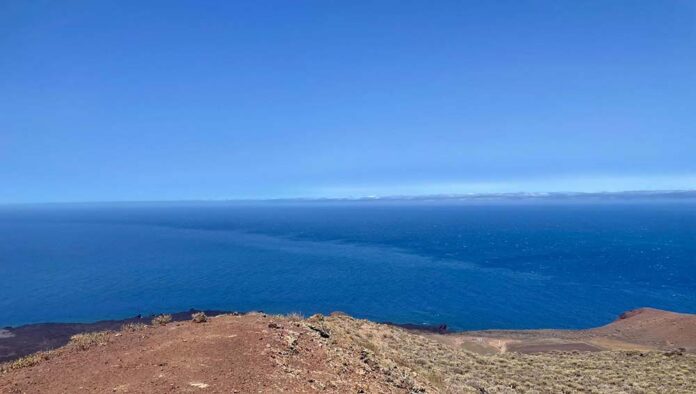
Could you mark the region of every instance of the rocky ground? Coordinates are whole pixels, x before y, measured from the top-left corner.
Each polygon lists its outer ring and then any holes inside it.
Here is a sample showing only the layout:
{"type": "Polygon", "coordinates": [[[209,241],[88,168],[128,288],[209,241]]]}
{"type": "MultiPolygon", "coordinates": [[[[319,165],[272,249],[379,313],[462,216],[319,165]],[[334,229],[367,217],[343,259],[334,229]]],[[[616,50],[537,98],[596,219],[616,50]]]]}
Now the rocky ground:
{"type": "Polygon", "coordinates": [[[204,322],[163,322],[157,326],[131,323],[116,331],[104,331],[74,336],[67,346],[26,357],[1,365],[0,393],[64,393],[93,392],[168,393],[174,392],[229,393],[325,392],[410,393],[424,392],[443,393],[589,392],[654,393],[696,393],[696,356],[687,348],[681,349],[649,328],[667,319],[673,323],[666,332],[681,339],[680,345],[692,346],[687,337],[694,328],[691,315],[676,315],[647,309],[594,331],[532,331],[484,332],[444,335],[418,332],[357,319],[341,314],[303,319],[297,316],[270,316],[260,313],[241,315],[227,314],[209,318],[204,322]],[[470,346],[471,337],[491,341],[551,341],[555,343],[590,343],[594,351],[546,349],[528,354],[506,347],[483,344],[478,348],[470,346]],[[612,346],[602,345],[601,338],[607,339],[612,346]],[[621,333],[634,341],[629,343],[621,333]]]}

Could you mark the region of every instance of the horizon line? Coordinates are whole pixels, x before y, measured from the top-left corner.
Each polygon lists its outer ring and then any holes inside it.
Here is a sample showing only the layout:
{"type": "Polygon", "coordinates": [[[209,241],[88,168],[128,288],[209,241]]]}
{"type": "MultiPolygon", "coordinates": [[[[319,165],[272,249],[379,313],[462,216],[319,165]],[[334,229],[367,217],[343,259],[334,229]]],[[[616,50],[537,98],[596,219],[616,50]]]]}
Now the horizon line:
{"type": "Polygon", "coordinates": [[[36,205],[58,205],[143,204],[207,203],[264,202],[358,202],[381,201],[416,201],[443,200],[482,201],[499,199],[512,201],[527,200],[532,200],[604,197],[616,197],[627,199],[644,197],[653,199],[660,198],[696,198],[696,189],[675,189],[653,190],[644,189],[640,190],[606,191],[584,191],[508,192],[437,193],[433,194],[397,194],[321,197],[278,197],[256,198],[205,198],[183,199],[143,200],[107,200],[73,201],[14,202],[0,202],[0,207],[36,205]]]}

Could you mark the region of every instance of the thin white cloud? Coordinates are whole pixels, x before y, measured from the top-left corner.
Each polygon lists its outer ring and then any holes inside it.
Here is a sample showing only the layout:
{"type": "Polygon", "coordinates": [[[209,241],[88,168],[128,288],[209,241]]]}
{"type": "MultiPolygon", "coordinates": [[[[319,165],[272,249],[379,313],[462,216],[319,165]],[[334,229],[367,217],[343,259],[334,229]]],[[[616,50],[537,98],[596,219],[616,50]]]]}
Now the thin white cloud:
{"type": "Polygon", "coordinates": [[[546,192],[605,192],[667,190],[691,190],[696,189],[696,175],[682,175],[678,176],[586,176],[564,177],[524,180],[481,182],[429,182],[401,184],[338,185],[309,189],[307,197],[354,197],[377,196],[411,195],[452,194],[485,193],[546,192]]]}

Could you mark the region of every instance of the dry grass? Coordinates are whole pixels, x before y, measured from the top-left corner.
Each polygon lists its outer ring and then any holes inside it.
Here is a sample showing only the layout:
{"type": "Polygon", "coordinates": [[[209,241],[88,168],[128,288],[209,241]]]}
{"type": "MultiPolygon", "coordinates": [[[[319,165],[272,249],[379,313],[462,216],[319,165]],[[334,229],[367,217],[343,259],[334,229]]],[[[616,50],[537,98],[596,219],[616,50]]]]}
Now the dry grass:
{"type": "Polygon", "coordinates": [[[136,332],[141,331],[147,328],[147,325],[142,323],[126,323],[128,324],[124,324],[121,328],[121,331],[130,332],[136,332]]]}
{"type": "Polygon", "coordinates": [[[301,313],[293,312],[284,316],[284,317],[293,322],[298,322],[304,320],[305,317],[301,313]]]}
{"type": "Polygon", "coordinates": [[[168,314],[163,314],[155,317],[152,321],[152,325],[165,325],[171,322],[172,320],[172,315],[168,314]]]}
{"type": "Polygon", "coordinates": [[[429,392],[456,393],[513,393],[522,392],[567,393],[583,392],[594,393],[696,393],[696,356],[682,353],[648,352],[572,352],[529,355],[510,353],[489,356],[476,354],[431,340],[395,327],[382,325],[338,315],[333,315],[315,322],[310,318],[308,324],[320,325],[331,332],[330,342],[338,361],[345,362],[356,355],[372,370],[384,374],[387,380],[394,381],[397,386],[410,390],[425,389],[429,392]]]}
{"type": "Polygon", "coordinates": [[[54,357],[69,349],[74,349],[81,351],[89,349],[95,346],[102,346],[108,343],[113,333],[109,331],[101,331],[97,332],[81,333],[72,336],[68,344],[65,348],[61,348],[53,350],[39,352],[25,356],[16,360],[0,364],[0,373],[6,373],[17,369],[35,366],[39,363],[54,357]]]}
{"type": "Polygon", "coordinates": [[[205,313],[203,312],[197,312],[192,314],[192,321],[195,323],[202,323],[207,322],[207,317],[205,313]]]}
{"type": "Polygon", "coordinates": [[[73,335],[70,339],[69,345],[74,348],[81,350],[86,350],[92,347],[105,345],[109,340],[110,336],[112,333],[108,331],[100,331],[98,332],[94,332],[84,333],[73,335]]]}
{"type": "Polygon", "coordinates": [[[0,373],[6,373],[10,371],[22,368],[29,367],[36,365],[39,363],[52,357],[54,353],[53,351],[46,351],[44,352],[40,352],[25,356],[16,360],[1,364],[0,365],[0,373]]]}

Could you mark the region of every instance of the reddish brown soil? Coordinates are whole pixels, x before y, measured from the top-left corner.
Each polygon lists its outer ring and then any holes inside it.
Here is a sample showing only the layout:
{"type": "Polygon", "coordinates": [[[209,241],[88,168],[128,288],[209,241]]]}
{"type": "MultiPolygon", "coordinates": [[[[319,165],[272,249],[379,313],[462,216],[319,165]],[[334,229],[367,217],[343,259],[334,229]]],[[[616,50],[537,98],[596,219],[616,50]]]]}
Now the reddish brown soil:
{"type": "Polygon", "coordinates": [[[625,313],[616,321],[608,325],[587,331],[592,335],[603,336],[612,339],[616,339],[631,343],[643,345],[659,349],[683,348],[689,352],[696,352],[696,315],[676,313],[650,308],[643,308],[625,313]]]}
{"type": "MultiPolygon", "coordinates": [[[[109,330],[117,330],[126,323],[149,323],[154,316],[143,317],[139,316],[127,319],[98,321],[91,323],[46,323],[30,324],[18,327],[8,327],[0,330],[0,362],[10,361],[36,352],[54,349],[67,344],[72,336],[79,333],[109,330]]],[[[184,321],[189,320],[194,310],[186,312],[172,313],[173,321],[184,321]]],[[[222,311],[204,311],[209,316],[213,316],[226,313],[222,311]]]]}
{"type": "Polygon", "coordinates": [[[310,392],[325,390],[340,392],[356,392],[369,389],[384,392],[402,391],[383,385],[376,377],[354,371],[340,370],[331,363],[319,333],[302,324],[258,314],[241,316],[226,315],[210,319],[205,323],[180,322],[158,327],[149,327],[133,332],[120,332],[111,336],[108,343],[83,351],[69,347],[57,350],[58,354],[34,366],[15,370],[0,376],[0,393],[136,392],[141,393],[201,392],[245,393],[310,392]]]}

